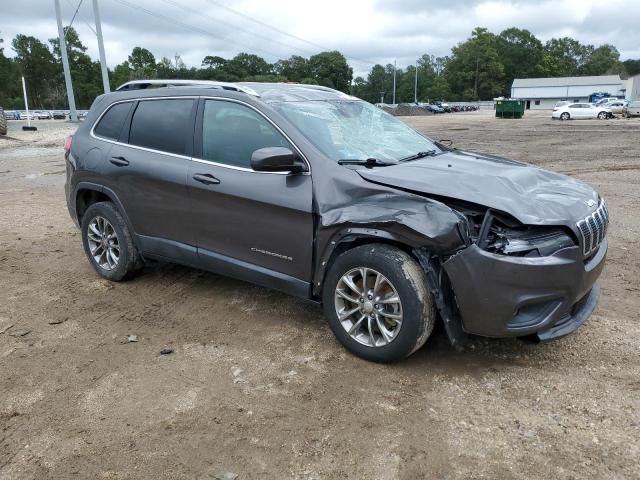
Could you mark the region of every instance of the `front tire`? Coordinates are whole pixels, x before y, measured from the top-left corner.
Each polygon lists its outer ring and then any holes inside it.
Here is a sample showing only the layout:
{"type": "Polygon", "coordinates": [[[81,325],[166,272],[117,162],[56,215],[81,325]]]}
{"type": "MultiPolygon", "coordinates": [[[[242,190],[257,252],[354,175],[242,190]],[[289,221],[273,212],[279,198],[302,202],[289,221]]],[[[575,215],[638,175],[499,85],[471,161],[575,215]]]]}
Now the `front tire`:
{"type": "Polygon", "coordinates": [[[380,362],[391,362],[403,359],[422,347],[433,330],[436,314],[424,271],[414,259],[402,250],[383,244],[372,244],[354,248],[343,253],[335,260],[326,277],[323,288],[323,308],[330,327],[340,342],[354,354],[371,361],[380,362]]]}
{"type": "Polygon", "coordinates": [[[120,281],[130,276],[140,268],[142,264],[141,258],[134,244],[128,228],[122,216],[112,202],[98,202],[90,206],[82,217],[81,228],[84,250],[91,264],[98,274],[107,279],[114,281],[120,281]]]}
{"type": "Polygon", "coordinates": [[[597,116],[599,120],[600,119],[603,120],[608,118],[609,116],[607,112],[601,111],[603,112],[599,112],[597,116]]]}

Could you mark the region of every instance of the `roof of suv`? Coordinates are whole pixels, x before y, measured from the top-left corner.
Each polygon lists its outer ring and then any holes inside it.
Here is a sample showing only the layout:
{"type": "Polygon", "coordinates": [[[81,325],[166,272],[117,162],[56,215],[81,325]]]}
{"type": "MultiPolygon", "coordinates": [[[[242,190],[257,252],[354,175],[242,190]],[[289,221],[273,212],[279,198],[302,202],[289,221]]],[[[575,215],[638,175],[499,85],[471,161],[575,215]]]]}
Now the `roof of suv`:
{"type": "Polygon", "coordinates": [[[199,80],[136,80],[124,84],[117,88],[117,92],[131,92],[152,91],[158,93],[161,89],[163,97],[169,89],[173,94],[187,92],[191,94],[195,93],[202,94],[201,90],[213,89],[239,93],[258,97],[265,102],[309,101],[314,100],[358,100],[356,98],[337,90],[318,85],[287,83],[273,83],[243,82],[233,83],[199,80]]]}

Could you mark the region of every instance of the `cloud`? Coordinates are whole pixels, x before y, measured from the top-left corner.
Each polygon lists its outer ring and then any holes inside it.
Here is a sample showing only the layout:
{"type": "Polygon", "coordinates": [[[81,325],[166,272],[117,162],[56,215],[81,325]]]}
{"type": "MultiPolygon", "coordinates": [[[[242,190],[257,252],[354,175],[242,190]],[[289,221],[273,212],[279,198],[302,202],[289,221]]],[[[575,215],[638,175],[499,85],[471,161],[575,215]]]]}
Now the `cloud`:
{"type": "MultiPolygon", "coordinates": [[[[396,60],[401,68],[412,63],[422,54],[447,55],[455,44],[466,39],[474,27],[483,26],[497,33],[512,26],[529,29],[543,41],[553,37],[570,36],[583,42],[598,45],[609,42],[619,48],[622,58],[640,58],[640,3],[635,0],[451,0],[377,0],[363,1],[327,0],[319,1],[279,0],[176,0],[100,0],[107,61],[111,68],[123,61],[135,46],[147,47],[158,58],[179,55],[188,66],[199,66],[205,55],[233,56],[242,51],[259,54],[271,62],[295,54],[307,57],[324,49],[337,49],[345,54],[357,74],[366,74],[373,63],[388,64],[396,60]],[[264,22],[295,37],[284,35],[258,22],[264,22]],[[245,16],[235,14],[225,7],[242,12],[245,16]]],[[[2,25],[0,34],[5,40],[5,52],[11,56],[10,40],[19,33],[35,36],[43,41],[58,35],[52,0],[32,0],[27,3],[15,1],[5,2],[2,8],[2,25]]],[[[91,56],[97,58],[97,42],[88,24],[93,25],[92,1],[84,0],[74,23],[91,56]]],[[[70,21],[79,0],[60,0],[65,24],[70,21]]]]}

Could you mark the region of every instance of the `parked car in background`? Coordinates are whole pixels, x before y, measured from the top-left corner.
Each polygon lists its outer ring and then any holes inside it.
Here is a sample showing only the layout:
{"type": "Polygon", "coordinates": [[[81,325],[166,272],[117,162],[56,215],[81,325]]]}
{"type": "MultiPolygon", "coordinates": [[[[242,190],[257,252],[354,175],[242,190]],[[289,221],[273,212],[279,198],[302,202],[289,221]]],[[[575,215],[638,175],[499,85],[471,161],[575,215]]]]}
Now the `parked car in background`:
{"type": "Polygon", "coordinates": [[[434,102],[434,105],[444,110],[444,112],[449,113],[451,112],[451,108],[447,103],[439,102],[434,102]]]}
{"type": "Polygon", "coordinates": [[[605,107],[610,109],[613,114],[622,114],[624,107],[629,103],[625,100],[614,100],[616,101],[611,101],[601,105],[596,106],[599,107],[605,107]]]}
{"type": "Polygon", "coordinates": [[[40,120],[47,120],[52,118],[52,116],[50,112],[46,111],[36,111],[38,112],[34,112],[35,119],[36,118],[40,120]]]}
{"type": "Polygon", "coordinates": [[[424,104],[423,108],[427,109],[426,110],[436,114],[445,113],[445,110],[442,108],[436,105],[428,104],[424,104]]]}
{"type": "Polygon", "coordinates": [[[572,103],[559,107],[555,107],[552,112],[552,118],[555,119],[565,120],[574,119],[606,119],[612,116],[611,110],[606,107],[596,106],[589,103],[572,103]]]}
{"type": "Polygon", "coordinates": [[[32,111],[28,113],[26,112],[20,112],[20,120],[25,120],[30,119],[28,120],[33,120],[37,118],[32,111]]]}
{"type": "Polygon", "coordinates": [[[606,98],[601,98],[601,99],[594,103],[594,105],[602,105],[611,102],[621,100],[623,100],[617,97],[604,97],[606,98]]]}
{"type": "Polygon", "coordinates": [[[623,116],[629,118],[633,116],[640,116],[640,100],[633,100],[628,103],[628,105],[623,108],[623,113],[622,111],[623,116]]]}
{"type": "Polygon", "coordinates": [[[7,120],[20,120],[20,113],[16,111],[5,111],[5,116],[7,120]]]}
{"type": "Polygon", "coordinates": [[[66,113],[62,111],[54,111],[52,114],[53,119],[57,120],[59,119],[63,119],[63,121],[66,117],[66,113]]]}

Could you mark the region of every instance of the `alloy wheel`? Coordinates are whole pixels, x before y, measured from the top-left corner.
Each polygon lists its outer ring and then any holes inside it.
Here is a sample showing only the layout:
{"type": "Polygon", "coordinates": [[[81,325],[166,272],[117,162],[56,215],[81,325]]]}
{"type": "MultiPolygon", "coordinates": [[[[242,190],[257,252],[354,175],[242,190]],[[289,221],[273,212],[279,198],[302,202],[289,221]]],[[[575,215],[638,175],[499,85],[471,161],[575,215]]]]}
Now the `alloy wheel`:
{"type": "Polygon", "coordinates": [[[120,246],[118,236],[110,222],[105,218],[101,216],[95,216],[89,223],[87,233],[87,239],[90,252],[96,264],[105,270],[109,271],[115,269],[118,265],[120,258],[120,246]]]}
{"type": "Polygon", "coordinates": [[[341,277],[335,289],[335,306],[337,317],[345,331],[355,340],[361,344],[372,347],[381,347],[389,344],[396,338],[401,327],[403,318],[402,304],[397,289],[386,277],[376,270],[365,267],[359,267],[349,271],[341,277]]]}

